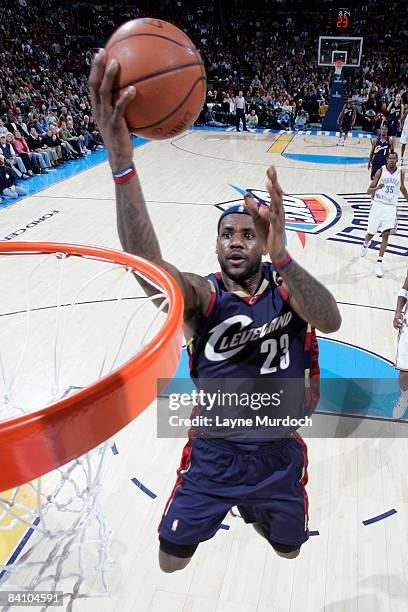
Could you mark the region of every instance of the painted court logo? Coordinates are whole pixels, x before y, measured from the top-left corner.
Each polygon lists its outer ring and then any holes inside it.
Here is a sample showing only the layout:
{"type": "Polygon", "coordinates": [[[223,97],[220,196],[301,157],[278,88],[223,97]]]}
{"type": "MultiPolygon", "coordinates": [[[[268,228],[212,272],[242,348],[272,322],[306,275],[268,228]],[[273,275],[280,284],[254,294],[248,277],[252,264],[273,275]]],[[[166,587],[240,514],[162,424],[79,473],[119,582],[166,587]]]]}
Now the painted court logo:
{"type": "MultiPolygon", "coordinates": [[[[341,217],[341,208],[333,199],[324,194],[294,194],[288,195],[284,194],[284,205],[286,220],[286,230],[297,232],[303,245],[305,241],[305,234],[319,234],[325,231],[336,223],[341,217]]],[[[245,190],[231,184],[232,188],[239,192],[242,196],[249,193],[260,202],[269,205],[269,193],[265,190],[249,189],[245,190]]],[[[234,205],[242,203],[242,198],[215,204],[221,210],[225,210],[234,205]]]]}

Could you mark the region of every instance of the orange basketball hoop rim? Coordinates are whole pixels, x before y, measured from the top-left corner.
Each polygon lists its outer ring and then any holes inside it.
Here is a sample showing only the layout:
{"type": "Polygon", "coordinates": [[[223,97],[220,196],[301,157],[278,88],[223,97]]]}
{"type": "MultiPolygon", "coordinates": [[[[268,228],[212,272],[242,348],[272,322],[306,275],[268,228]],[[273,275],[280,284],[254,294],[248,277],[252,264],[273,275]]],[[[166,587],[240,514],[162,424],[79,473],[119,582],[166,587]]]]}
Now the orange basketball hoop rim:
{"type": "Polygon", "coordinates": [[[121,265],[140,273],[164,290],[169,302],[166,321],[150,342],[135,356],[112,372],[79,391],[39,410],[0,423],[0,492],[30,481],[84,454],[108,439],[140,414],[155,398],[160,390],[157,383],[161,379],[172,378],[178,366],[182,346],[183,300],[181,292],[175,280],[158,266],[139,257],[115,250],[93,246],[43,242],[0,243],[0,255],[66,254],[121,265]]]}
{"type": "Polygon", "coordinates": [[[333,63],[333,64],[335,68],[335,73],[337,74],[341,74],[343,68],[345,64],[346,63],[342,60],[335,60],[333,63]]]}

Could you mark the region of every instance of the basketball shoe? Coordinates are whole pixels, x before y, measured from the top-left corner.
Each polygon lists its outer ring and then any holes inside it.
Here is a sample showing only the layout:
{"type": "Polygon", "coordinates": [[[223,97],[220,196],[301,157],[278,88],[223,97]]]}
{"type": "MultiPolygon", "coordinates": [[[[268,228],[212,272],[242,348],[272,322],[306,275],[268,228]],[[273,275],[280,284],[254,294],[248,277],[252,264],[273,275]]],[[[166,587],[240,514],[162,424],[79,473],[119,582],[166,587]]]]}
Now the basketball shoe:
{"type": "Polygon", "coordinates": [[[368,248],[370,243],[366,243],[364,242],[360,252],[360,257],[365,257],[366,253],[367,255],[368,248]]]}
{"type": "Polygon", "coordinates": [[[376,265],[376,275],[378,278],[382,278],[384,275],[382,268],[382,264],[379,262],[377,262],[376,265]]]}

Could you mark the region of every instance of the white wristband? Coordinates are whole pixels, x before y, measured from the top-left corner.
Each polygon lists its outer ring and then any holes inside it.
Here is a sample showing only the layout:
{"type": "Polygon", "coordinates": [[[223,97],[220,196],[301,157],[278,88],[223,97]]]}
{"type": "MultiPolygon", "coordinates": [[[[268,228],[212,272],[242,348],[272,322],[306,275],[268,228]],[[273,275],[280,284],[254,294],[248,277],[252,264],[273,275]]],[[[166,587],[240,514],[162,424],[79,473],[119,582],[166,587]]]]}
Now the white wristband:
{"type": "Polygon", "coordinates": [[[402,288],[399,292],[398,295],[398,297],[402,297],[408,300],[408,291],[402,288]]]}

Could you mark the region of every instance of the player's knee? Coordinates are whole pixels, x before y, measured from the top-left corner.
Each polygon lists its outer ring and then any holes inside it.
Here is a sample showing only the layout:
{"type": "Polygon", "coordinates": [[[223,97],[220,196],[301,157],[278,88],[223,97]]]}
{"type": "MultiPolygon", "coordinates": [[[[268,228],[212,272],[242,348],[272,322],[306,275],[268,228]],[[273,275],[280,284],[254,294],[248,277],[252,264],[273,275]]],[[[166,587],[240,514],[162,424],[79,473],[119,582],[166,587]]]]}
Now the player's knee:
{"type": "Polygon", "coordinates": [[[183,569],[187,566],[191,559],[191,557],[185,558],[176,557],[167,553],[160,549],[159,552],[159,565],[161,570],[165,573],[173,573],[179,571],[183,569]]]}
{"type": "Polygon", "coordinates": [[[179,545],[160,537],[159,560],[160,569],[166,573],[172,573],[184,569],[190,561],[198,545],[179,545]]]}
{"type": "Polygon", "coordinates": [[[298,557],[300,553],[300,548],[299,548],[294,551],[286,553],[275,551],[281,558],[290,559],[294,559],[298,557]]]}
{"type": "Polygon", "coordinates": [[[294,559],[299,556],[301,548],[295,545],[287,545],[279,543],[272,541],[270,541],[271,546],[273,547],[275,551],[280,557],[288,559],[294,559]]]}

